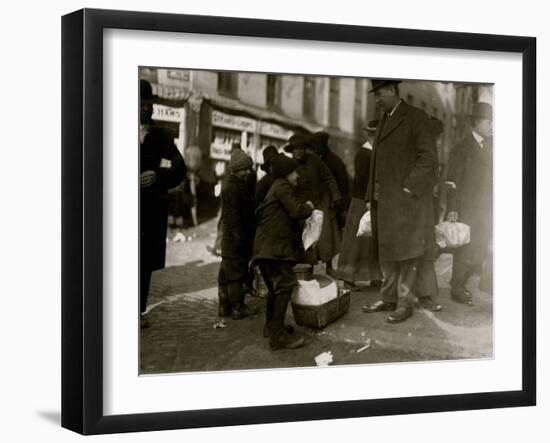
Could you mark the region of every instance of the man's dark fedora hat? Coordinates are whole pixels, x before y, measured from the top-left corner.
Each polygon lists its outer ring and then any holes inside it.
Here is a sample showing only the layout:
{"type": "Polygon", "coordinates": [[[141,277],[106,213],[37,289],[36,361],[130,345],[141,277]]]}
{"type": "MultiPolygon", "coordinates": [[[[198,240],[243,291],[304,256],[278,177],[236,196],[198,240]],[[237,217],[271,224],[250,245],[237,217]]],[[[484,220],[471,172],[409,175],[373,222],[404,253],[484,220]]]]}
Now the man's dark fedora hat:
{"type": "Polygon", "coordinates": [[[289,138],[288,143],[284,148],[284,151],[290,153],[296,148],[301,148],[306,149],[311,147],[310,141],[308,137],[302,134],[294,134],[289,138]]]}
{"type": "Polygon", "coordinates": [[[392,84],[397,84],[401,83],[401,80],[381,79],[371,79],[372,87],[368,92],[371,93],[381,88],[382,87],[388,86],[392,84]]]}
{"type": "Polygon", "coordinates": [[[158,98],[158,96],[153,94],[152,86],[151,85],[148,81],[141,79],[140,82],[140,99],[143,100],[151,99],[153,100],[158,98]]]}

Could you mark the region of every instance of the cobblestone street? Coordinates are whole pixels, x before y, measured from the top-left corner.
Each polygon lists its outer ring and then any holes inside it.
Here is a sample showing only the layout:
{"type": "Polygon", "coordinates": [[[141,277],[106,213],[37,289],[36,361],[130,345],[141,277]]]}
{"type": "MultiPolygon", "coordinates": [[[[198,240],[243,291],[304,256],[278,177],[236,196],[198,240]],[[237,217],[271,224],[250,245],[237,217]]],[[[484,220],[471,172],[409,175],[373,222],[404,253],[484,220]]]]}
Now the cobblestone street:
{"type": "MultiPolygon", "coordinates": [[[[259,306],[262,312],[257,317],[236,321],[226,318],[222,329],[213,326],[221,321],[217,314],[217,275],[220,259],[210,254],[205,247],[214,243],[217,219],[185,231],[185,241],[167,243],[167,268],[153,273],[147,315],[150,326],[141,331],[141,374],[316,366],[315,357],[326,350],[333,353],[333,365],[477,358],[492,358],[493,348],[492,297],[473,288],[475,305],[470,308],[450,301],[448,283],[450,277],[451,255],[443,254],[436,264],[440,289],[439,302],[445,307],[441,313],[431,313],[418,308],[412,318],[401,324],[393,325],[386,323],[384,313],[364,314],[360,306],[378,299],[377,291],[371,289],[352,293],[350,309],[344,316],[321,330],[296,327],[306,338],[306,345],[297,350],[270,351],[267,340],[262,336],[263,324],[263,299],[256,297],[247,299],[247,303],[259,306]]],[[[287,322],[293,323],[292,310],[289,308],[287,322]]],[[[315,273],[324,272],[320,267],[315,273]]]]}

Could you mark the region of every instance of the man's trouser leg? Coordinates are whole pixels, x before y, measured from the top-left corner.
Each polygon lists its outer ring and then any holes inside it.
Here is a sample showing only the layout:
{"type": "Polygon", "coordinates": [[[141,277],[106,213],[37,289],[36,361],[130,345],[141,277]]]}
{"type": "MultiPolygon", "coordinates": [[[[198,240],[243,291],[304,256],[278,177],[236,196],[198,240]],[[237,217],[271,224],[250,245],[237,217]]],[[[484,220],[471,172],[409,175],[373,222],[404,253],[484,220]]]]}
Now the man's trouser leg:
{"type": "Polygon", "coordinates": [[[413,292],[419,297],[436,297],[438,294],[438,290],[437,279],[435,271],[434,262],[430,260],[424,260],[420,259],[418,263],[418,272],[416,281],[413,292]]]}
{"type": "Polygon", "coordinates": [[[225,317],[231,315],[231,307],[229,299],[227,284],[227,280],[224,272],[224,268],[221,263],[218,275],[218,315],[221,317],[225,317]]]}
{"type": "Polygon", "coordinates": [[[148,294],[152,272],[151,269],[144,269],[143,265],[140,270],[140,312],[143,313],[146,311],[147,305],[148,294]]]}
{"type": "Polygon", "coordinates": [[[294,288],[297,284],[296,276],[289,262],[270,260],[262,260],[258,265],[265,282],[268,289],[268,297],[266,300],[266,320],[268,327],[270,337],[276,336],[282,333],[284,329],[284,321],[289,302],[294,288]],[[271,299],[269,294],[272,294],[271,299]]]}
{"type": "Polygon", "coordinates": [[[416,278],[418,270],[418,258],[401,261],[381,261],[380,265],[384,276],[384,281],[381,290],[382,301],[389,303],[397,303],[397,307],[412,308],[414,305],[412,291],[416,278]]]}
{"type": "Polygon", "coordinates": [[[225,287],[228,300],[232,310],[239,309],[244,305],[244,290],[242,284],[248,269],[248,261],[240,258],[222,258],[219,275],[219,284],[221,288],[225,287]]]}
{"type": "Polygon", "coordinates": [[[142,314],[146,311],[147,305],[148,295],[153,267],[148,253],[146,252],[150,250],[150,245],[146,242],[150,239],[145,235],[141,233],[140,240],[141,244],[140,259],[140,311],[142,314]]]}
{"type": "Polygon", "coordinates": [[[470,266],[469,262],[465,259],[465,246],[458,248],[453,252],[452,274],[451,283],[451,289],[453,293],[460,294],[466,291],[466,287],[465,286],[470,274],[470,266]]]}

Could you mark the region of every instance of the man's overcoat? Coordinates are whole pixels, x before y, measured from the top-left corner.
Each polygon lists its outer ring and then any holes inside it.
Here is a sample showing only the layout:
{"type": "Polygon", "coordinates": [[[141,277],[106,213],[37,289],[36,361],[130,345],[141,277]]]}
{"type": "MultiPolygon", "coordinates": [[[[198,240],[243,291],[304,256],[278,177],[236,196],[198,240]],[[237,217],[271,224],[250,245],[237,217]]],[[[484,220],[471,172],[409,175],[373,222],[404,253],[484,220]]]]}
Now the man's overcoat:
{"type": "Polygon", "coordinates": [[[431,131],[428,116],[421,110],[402,101],[395,110],[392,116],[385,114],[378,125],[376,132],[366,200],[374,203],[373,210],[374,229],[377,243],[378,256],[381,261],[400,261],[423,256],[434,249],[435,240],[434,235],[432,191],[438,164],[438,160],[435,140],[431,131]],[[406,192],[404,188],[409,189],[410,193],[406,192]]]}
{"type": "Polygon", "coordinates": [[[449,163],[449,169],[446,180],[453,183],[453,187],[447,191],[447,212],[454,211],[458,212],[458,220],[470,226],[471,241],[463,251],[463,258],[473,264],[481,264],[485,258],[492,235],[493,207],[492,203],[493,193],[493,159],[492,139],[483,140],[483,148],[470,133],[452,151],[449,163]]]}

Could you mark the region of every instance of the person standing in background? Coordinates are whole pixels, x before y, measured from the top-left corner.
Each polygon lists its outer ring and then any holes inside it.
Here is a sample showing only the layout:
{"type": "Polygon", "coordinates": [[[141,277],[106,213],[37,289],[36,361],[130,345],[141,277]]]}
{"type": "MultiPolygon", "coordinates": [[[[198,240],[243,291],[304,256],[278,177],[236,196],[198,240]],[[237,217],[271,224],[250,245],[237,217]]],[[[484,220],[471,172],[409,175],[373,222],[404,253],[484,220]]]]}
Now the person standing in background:
{"type": "Polygon", "coordinates": [[[271,168],[271,162],[276,156],[280,155],[277,148],[272,145],[268,145],[262,152],[263,160],[263,164],[259,167],[267,174],[260,179],[256,185],[255,194],[255,201],[256,207],[262,202],[274,181],[276,180],[272,173],[271,168]]]}
{"type": "Polygon", "coordinates": [[[328,143],[329,139],[329,134],[323,131],[312,134],[311,143],[315,152],[323,161],[331,172],[338,186],[339,191],[342,197],[338,205],[335,209],[340,230],[342,230],[346,221],[346,217],[350,202],[349,177],[344,163],[340,157],[331,150],[328,143]]]}
{"type": "Polygon", "coordinates": [[[257,314],[260,310],[247,306],[244,301],[245,293],[245,286],[250,274],[249,265],[251,256],[255,230],[254,201],[254,187],[250,176],[255,175],[252,169],[253,164],[252,159],[241,150],[237,149],[231,153],[230,166],[230,173],[222,188],[222,232],[221,251],[222,259],[218,276],[219,292],[219,308],[218,313],[220,317],[230,316],[235,320],[246,318],[257,314]]]}
{"type": "Polygon", "coordinates": [[[337,277],[344,281],[345,288],[356,291],[361,289],[354,283],[360,281],[364,282],[381,279],[378,261],[374,254],[372,237],[356,237],[360,220],[367,210],[365,206],[364,198],[367,192],[374,137],[378,120],[372,120],[366,126],[367,140],[358,151],[354,160],[354,167],[355,173],[352,188],[351,201],[345,224],[340,255],[338,260],[337,277]]]}
{"type": "Polygon", "coordinates": [[[493,195],[493,170],[492,105],[480,102],[474,104],[471,116],[472,130],[451,152],[447,177],[447,221],[460,221],[470,227],[470,242],[466,245],[456,249],[453,253],[453,263],[451,285],[451,298],[457,302],[469,306],[473,306],[472,293],[465,287],[469,277],[473,275],[480,275],[488,253],[492,249],[493,195]]]}
{"type": "Polygon", "coordinates": [[[182,182],[186,174],[186,168],[183,158],[174,143],[173,139],[165,129],[155,125],[152,119],[153,109],[153,104],[157,97],[153,95],[150,83],[144,80],[140,80],[140,300],[141,326],[145,328],[148,324],[144,316],[147,306],[148,294],[152,271],[165,267],[167,225],[168,221],[168,190],[175,187],[182,182]]]}

